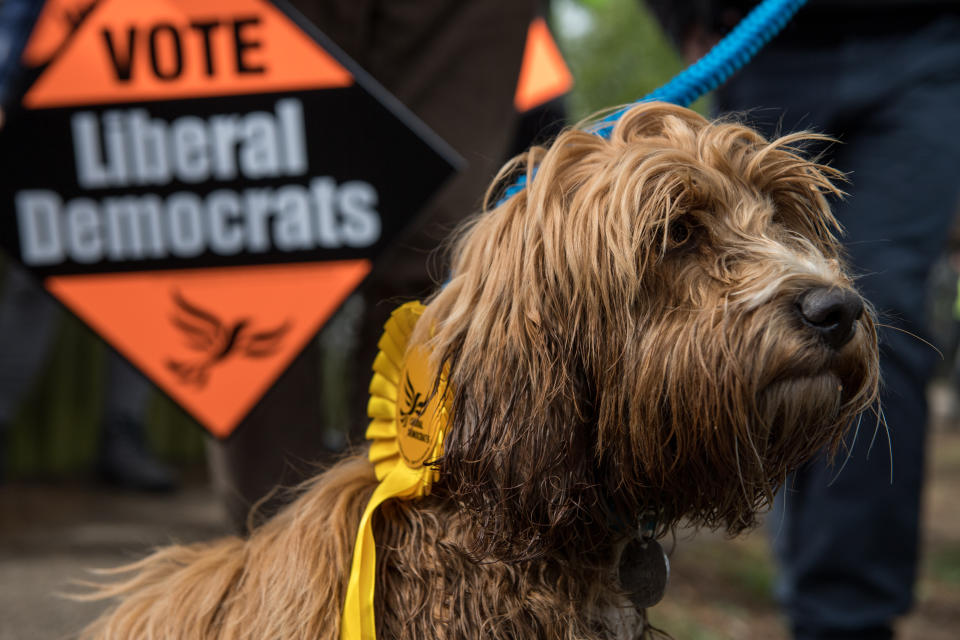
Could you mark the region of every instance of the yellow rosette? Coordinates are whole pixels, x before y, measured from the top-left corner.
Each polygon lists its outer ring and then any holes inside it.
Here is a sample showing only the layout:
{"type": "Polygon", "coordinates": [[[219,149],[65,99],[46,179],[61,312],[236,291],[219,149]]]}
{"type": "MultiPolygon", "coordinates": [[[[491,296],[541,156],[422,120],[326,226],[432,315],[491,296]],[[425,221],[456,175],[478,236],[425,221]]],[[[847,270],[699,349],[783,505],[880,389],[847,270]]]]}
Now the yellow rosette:
{"type": "Polygon", "coordinates": [[[444,430],[449,416],[449,395],[444,375],[436,387],[430,375],[429,353],[421,347],[409,347],[409,337],[425,308],[420,302],[409,302],[395,310],[385,325],[384,333],[378,344],[379,352],[374,362],[368,411],[371,421],[365,437],[372,441],[369,454],[379,482],[362,516],[356,540],[341,623],[341,640],[375,640],[374,595],[376,559],[372,523],[373,513],[380,504],[392,498],[413,499],[427,495],[438,472],[427,464],[441,455],[444,430]]]}

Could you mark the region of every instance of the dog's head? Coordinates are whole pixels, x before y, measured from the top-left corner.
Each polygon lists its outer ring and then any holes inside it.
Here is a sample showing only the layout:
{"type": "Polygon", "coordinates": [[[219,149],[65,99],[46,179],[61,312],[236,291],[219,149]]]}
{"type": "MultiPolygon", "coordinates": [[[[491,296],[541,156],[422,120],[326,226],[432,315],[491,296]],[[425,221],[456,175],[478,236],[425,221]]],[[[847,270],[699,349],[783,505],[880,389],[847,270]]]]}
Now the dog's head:
{"type": "Polygon", "coordinates": [[[664,528],[683,522],[738,531],[750,525],[788,474],[825,446],[837,448],[847,425],[874,401],[877,384],[877,345],[872,318],[844,269],[836,236],[839,229],[826,201],[839,172],[806,159],[796,147],[814,136],[795,134],[769,142],[750,128],[731,122],[712,123],[684,108],[652,102],[631,108],[618,122],[608,140],[577,128],[564,133],[548,148],[535,148],[506,167],[502,175],[524,169],[531,177],[525,190],[480,215],[462,231],[454,244],[452,281],[432,298],[418,332],[449,371],[453,396],[453,421],[446,436],[437,491],[456,499],[480,520],[481,550],[503,557],[529,557],[573,546],[583,549],[649,516],[664,528]]]}

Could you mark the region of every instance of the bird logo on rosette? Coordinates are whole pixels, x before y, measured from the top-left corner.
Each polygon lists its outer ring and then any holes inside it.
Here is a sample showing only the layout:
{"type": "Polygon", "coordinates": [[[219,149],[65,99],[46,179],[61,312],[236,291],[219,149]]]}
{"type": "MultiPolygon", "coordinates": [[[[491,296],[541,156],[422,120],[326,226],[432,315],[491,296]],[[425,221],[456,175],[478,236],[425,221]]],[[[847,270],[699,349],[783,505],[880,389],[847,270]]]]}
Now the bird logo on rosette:
{"type": "Polygon", "coordinates": [[[422,429],[422,422],[420,418],[427,403],[427,401],[421,393],[416,390],[408,374],[404,378],[404,406],[400,408],[399,413],[402,428],[413,427],[411,428],[422,429]]]}

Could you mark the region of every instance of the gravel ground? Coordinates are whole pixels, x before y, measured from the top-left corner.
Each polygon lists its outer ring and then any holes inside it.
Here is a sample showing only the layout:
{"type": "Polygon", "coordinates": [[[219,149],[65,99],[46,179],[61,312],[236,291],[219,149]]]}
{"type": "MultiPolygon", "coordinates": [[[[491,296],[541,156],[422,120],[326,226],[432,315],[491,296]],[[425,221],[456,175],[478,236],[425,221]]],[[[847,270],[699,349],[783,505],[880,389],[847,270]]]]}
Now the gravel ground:
{"type": "Polygon", "coordinates": [[[104,605],[72,601],[56,595],[70,589],[70,581],[88,578],[87,569],[116,566],[141,556],[152,547],[175,541],[191,541],[215,537],[228,532],[227,519],[210,490],[201,482],[170,495],[147,495],[107,490],[101,487],[77,485],[8,485],[0,487],[0,640],[44,640],[71,637],[98,614],[104,605]]]}

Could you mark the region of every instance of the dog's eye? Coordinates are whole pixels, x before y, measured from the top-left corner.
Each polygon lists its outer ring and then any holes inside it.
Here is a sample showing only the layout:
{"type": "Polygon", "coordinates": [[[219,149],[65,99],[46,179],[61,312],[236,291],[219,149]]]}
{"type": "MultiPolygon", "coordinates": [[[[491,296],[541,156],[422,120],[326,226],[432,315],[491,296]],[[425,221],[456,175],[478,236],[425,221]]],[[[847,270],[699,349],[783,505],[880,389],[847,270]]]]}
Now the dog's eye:
{"type": "Polygon", "coordinates": [[[685,244],[692,238],[694,230],[692,224],[685,220],[676,220],[670,223],[668,230],[671,247],[679,247],[685,244]]]}

